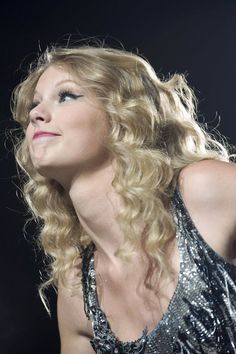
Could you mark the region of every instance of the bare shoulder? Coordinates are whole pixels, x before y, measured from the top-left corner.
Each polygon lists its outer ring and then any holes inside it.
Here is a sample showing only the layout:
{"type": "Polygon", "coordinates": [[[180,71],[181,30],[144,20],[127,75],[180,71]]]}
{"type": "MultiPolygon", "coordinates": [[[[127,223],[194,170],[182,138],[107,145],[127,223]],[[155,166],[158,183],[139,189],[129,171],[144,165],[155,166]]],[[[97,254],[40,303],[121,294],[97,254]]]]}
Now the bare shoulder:
{"type": "Polygon", "coordinates": [[[179,181],[180,189],[185,198],[197,202],[202,200],[206,200],[206,198],[212,198],[223,199],[231,196],[236,195],[236,164],[232,163],[215,160],[204,160],[192,163],[181,170],[179,177],[179,181]]]}
{"type": "Polygon", "coordinates": [[[193,221],[201,234],[214,250],[221,255],[231,261],[236,262],[236,199],[236,164],[227,162],[212,160],[202,160],[204,161],[195,162],[182,169],[179,176],[179,188],[185,204],[193,221]]]}
{"type": "Polygon", "coordinates": [[[65,282],[60,282],[58,286],[57,311],[58,321],[61,343],[61,354],[68,353],[75,354],[73,353],[81,354],[86,352],[87,354],[93,353],[89,340],[91,337],[91,325],[84,312],[84,306],[83,295],[80,276],[80,261],[74,267],[67,271],[65,282]]]}

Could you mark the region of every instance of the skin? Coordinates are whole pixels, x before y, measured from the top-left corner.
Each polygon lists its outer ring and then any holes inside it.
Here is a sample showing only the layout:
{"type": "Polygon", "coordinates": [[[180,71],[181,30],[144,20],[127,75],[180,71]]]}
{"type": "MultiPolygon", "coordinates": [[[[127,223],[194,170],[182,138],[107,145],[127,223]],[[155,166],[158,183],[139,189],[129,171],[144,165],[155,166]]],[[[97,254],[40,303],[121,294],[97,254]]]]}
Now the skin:
{"type": "Polygon", "coordinates": [[[50,176],[62,184],[65,189],[69,190],[73,184],[73,180],[78,178],[81,180],[90,175],[92,171],[96,173],[111,164],[111,160],[107,151],[104,145],[105,136],[107,135],[107,124],[106,115],[94,100],[94,98],[83,90],[77,79],[73,77],[61,68],[52,66],[41,76],[36,87],[32,105],[33,109],[29,112],[30,123],[27,128],[26,135],[33,164],[41,174],[50,176]],[[55,136],[44,136],[34,139],[32,135],[40,131],[52,132],[58,135],[55,136]]]}
{"type": "MultiPolygon", "coordinates": [[[[79,220],[91,237],[96,247],[95,258],[95,266],[97,277],[99,302],[101,307],[106,313],[113,332],[123,341],[134,340],[140,336],[145,326],[151,331],[160,320],[167,308],[176,286],[179,270],[179,259],[177,247],[174,239],[168,255],[174,276],[170,279],[161,279],[158,285],[158,298],[153,290],[147,289],[144,285],[145,270],[147,269],[147,261],[139,249],[133,254],[129,263],[125,265],[114,253],[122,243],[124,238],[116,218],[121,202],[112,187],[111,182],[113,178],[113,162],[105,147],[105,138],[108,132],[106,114],[82,90],[78,82],[69,84],[67,80],[75,80],[72,76],[61,68],[49,67],[39,79],[34,100],[35,106],[30,113],[30,121],[26,135],[33,163],[40,173],[55,179],[67,190],[75,208],[79,220]],[[63,101],[59,98],[58,89],[67,84],[76,96],[83,93],[83,97],[64,97],[63,101]],[[33,139],[34,131],[43,130],[57,132],[58,136],[46,139],[33,139]]],[[[189,165],[182,170],[179,177],[180,190],[188,211],[200,233],[212,248],[229,262],[236,264],[236,165],[217,161],[206,160],[189,165]]],[[[91,325],[85,315],[81,288],[73,292],[59,283],[58,294],[58,318],[61,341],[61,354],[94,354],[89,341],[92,337],[91,325]]],[[[77,281],[78,265],[69,271],[67,278],[69,285],[77,281]]]]}

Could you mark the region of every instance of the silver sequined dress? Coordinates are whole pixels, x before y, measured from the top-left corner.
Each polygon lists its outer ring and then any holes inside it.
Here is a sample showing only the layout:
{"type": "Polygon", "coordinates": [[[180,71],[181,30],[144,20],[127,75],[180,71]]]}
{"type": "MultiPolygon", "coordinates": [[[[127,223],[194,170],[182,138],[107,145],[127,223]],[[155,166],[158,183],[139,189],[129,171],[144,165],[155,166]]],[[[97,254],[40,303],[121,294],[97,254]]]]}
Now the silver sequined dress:
{"type": "Polygon", "coordinates": [[[149,335],[145,329],[140,338],[132,342],[121,342],[111,330],[106,316],[99,306],[96,289],[96,282],[94,264],[94,247],[88,247],[83,256],[83,285],[85,309],[86,314],[92,323],[94,337],[91,344],[95,352],[99,354],[109,354],[113,353],[126,354],[168,354],[172,353],[193,354],[217,354],[231,354],[236,353],[236,267],[228,263],[207,245],[194,225],[188,213],[178,190],[176,190],[172,202],[174,219],[177,226],[177,236],[180,261],[180,272],[177,286],[166,312],[154,330],[149,335]]]}

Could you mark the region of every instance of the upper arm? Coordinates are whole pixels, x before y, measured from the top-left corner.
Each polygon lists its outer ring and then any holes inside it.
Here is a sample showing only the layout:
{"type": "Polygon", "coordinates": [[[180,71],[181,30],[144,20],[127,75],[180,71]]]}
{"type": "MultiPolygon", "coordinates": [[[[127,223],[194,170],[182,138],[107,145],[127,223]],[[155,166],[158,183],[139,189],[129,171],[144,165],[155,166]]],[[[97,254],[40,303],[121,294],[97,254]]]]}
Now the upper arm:
{"type": "Polygon", "coordinates": [[[93,350],[90,343],[91,333],[91,326],[84,312],[84,308],[82,292],[80,288],[77,288],[74,290],[60,283],[58,287],[57,310],[58,322],[61,344],[61,354],[94,354],[93,350]]]}
{"type": "Polygon", "coordinates": [[[211,160],[203,160],[189,165],[182,170],[179,177],[179,184],[181,193],[190,215],[201,234],[212,247],[220,254],[230,259],[236,258],[235,239],[236,241],[236,164],[211,160]]]}

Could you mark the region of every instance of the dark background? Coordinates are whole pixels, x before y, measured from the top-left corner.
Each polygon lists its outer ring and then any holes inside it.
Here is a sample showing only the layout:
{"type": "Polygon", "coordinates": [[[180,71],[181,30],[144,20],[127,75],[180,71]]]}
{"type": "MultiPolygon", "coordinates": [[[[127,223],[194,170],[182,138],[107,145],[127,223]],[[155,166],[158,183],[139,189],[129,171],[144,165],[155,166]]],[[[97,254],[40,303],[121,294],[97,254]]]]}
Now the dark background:
{"type": "Polygon", "coordinates": [[[16,193],[17,178],[10,140],[5,138],[7,132],[16,125],[10,120],[9,100],[12,90],[25,74],[25,68],[40,49],[44,50],[48,44],[58,42],[64,44],[71,33],[73,41],[90,36],[105,39],[108,44],[119,47],[119,40],[127,50],[138,51],[150,61],[158,73],[166,75],[176,72],[188,73],[188,81],[195,90],[199,100],[200,120],[208,122],[211,127],[216,126],[220,118],[219,131],[228,137],[230,143],[236,144],[236,121],[235,117],[236,103],[236,0],[208,1],[159,1],[88,1],[59,1],[44,2],[9,1],[0,7],[1,62],[0,101],[0,176],[1,200],[0,204],[1,226],[0,271],[0,354],[50,354],[59,353],[59,341],[56,320],[55,294],[49,293],[53,317],[49,318],[40,301],[37,291],[37,286],[40,282],[39,269],[41,265],[41,259],[31,242],[32,236],[35,232],[34,226],[29,227],[26,237],[22,230],[25,218],[25,210],[16,193]]]}

